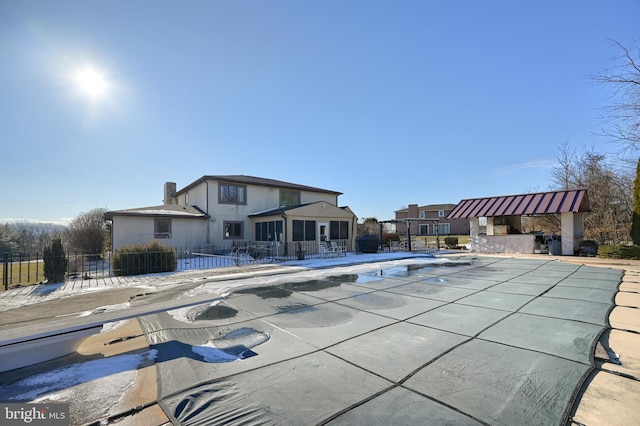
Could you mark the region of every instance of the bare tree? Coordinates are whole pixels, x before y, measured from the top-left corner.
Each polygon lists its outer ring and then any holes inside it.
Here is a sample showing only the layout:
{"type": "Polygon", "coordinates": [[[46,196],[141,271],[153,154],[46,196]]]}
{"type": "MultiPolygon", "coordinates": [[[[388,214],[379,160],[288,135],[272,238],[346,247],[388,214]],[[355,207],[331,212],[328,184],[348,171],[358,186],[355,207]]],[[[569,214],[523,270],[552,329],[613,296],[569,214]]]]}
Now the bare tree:
{"type": "Polygon", "coordinates": [[[40,231],[32,224],[19,222],[14,224],[11,226],[13,239],[16,244],[17,251],[24,253],[38,251],[40,246],[38,244],[40,231]]]}
{"type": "Polygon", "coordinates": [[[603,131],[603,135],[620,144],[620,154],[624,157],[630,157],[635,165],[635,155],[640,148],[640,49],[635,46],[635,41],[629,48],[617,41],[612,41],[620,50],[619,54],[613,58],[614,66],[598,75],[593,76],[593,80],[606,86],[611,90],[611,104],[604,109],[602,114],[606,127],[603,131]]]}
{"type": "MultiPolygon", "coordinates": [[[[587,189],[591,211],[585,218],[585,238],[602,242],[617,242],[628,241],[633,208],[632,190],[634,176],[628,171],[617,169],[607,162],[607,156],[590,148],[579,154],[565,142],[556,154],[557,163],[552,170],[552,175],[556,189],[570,190],[575,189],[587,189]]],[[[559,224],[557,218],[549,223],[559,224]]]]}
{"type": "Polygon", "coordinates": [[[358,224],[358,236],[360,236],[372,234],[376,235],[380,233],[379,227],[379,223],[377,219],[373,217],[364,218],[361,224],[358,224]]]}
{"type": "Polygon", "coordinates": [[[107,235],[106,226],[104,218],[104,213],[108,210],[103,208],[97,208],[81,214],[70,222],[67,229],[66,236],[70,250],[76,251],[80,253],[92,255],[100,255],[103,251],[107,235]]]}

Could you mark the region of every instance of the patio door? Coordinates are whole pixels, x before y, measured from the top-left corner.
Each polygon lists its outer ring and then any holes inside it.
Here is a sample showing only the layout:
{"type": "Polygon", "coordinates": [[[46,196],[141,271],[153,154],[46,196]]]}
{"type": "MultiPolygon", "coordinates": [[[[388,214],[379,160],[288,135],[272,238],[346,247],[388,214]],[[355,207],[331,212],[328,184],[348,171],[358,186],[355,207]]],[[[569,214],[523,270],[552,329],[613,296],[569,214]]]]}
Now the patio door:
{"type": "Polygon", "coordinates": [[[318,240],[319,242],[324,241],[328,241],[329,239],[329,224],[327,223],[318,223],[318,240]]]}

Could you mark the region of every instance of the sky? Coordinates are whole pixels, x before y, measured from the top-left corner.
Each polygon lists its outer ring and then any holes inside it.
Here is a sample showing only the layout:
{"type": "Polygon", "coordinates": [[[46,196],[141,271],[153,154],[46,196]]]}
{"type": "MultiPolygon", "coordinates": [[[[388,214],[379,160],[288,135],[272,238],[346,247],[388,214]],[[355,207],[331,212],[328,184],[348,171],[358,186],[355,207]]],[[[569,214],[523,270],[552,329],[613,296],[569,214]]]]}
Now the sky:
{"type": "Polygon", "coordinates": [[[609,88],[596,84],[591,77],[612,67],[612,58],[620,53],[613,40],[628,46],[640,39],[638,0],[496,1],[353,0],[349,1],[226,1],[206,0],[172,1],[0,0],[0,181],[2,185],[0,220],[64,223],[94,208],[117,210],[162,204],[164,183],[171,180],[180,189],[204,175],[250,175],[340,191],[339,205],[348,205],[359,218],[393,219],[395,211],[412,204],[456,204],[462,199],[549,190],[552,185],[550,173],[557,150],[564,142],[579,150],[613,151],[612,143],[601,136],[601,110],[612,101],[609,88]]]}

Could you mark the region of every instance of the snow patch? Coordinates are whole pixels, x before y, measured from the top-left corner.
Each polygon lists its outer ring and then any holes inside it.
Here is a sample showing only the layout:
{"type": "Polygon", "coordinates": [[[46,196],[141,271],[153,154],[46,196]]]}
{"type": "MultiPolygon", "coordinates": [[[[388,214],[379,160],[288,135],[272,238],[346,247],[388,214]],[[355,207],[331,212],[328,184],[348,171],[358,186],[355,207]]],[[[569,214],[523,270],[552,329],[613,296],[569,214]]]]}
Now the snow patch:
{"type": "Polygon", "coordinates": [[[258,331],[252,328],[244,327],[239,329],[231,331],[221,338],[208,340],[205,344],[201,345],[192,346],[192,351],[197,354],[202,356],[205,362],[209,362],[216,363],[238,361],[257,355],[257,354],[250,349],[259,345],[270,339],[269,333],[258,331]]]}
{"type": "Polygon", "coordinates": [[[198,316],[204,312],[211,307],[218,305],[220,303],[220,299],[215,301],[207,304],[203,304],[195,306],[181,308],[167,311],[168,314],[173,316],[173,318],[179,321],[187,323],[191,323],[197,320],[198,316]]]}

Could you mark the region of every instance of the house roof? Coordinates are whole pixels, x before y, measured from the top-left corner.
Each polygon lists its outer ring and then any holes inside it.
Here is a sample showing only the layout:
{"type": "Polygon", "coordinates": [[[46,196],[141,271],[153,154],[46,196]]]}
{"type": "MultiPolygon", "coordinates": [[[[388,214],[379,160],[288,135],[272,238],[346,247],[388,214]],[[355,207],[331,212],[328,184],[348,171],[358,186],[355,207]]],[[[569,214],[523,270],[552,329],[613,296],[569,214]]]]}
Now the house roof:
{"type": "Polygon", "coordinates": [[[173,196],[177,196],[202,183],[209,180],[213,180],[222,182],[235,183],[250,185],[255,185],[307,191],[326,193],[336,195],[342,195],[341,192],[303,185],[282,181],[271,179],[242,175],[205,175],[176,192],[173,196]]]}
{"type": "Polygon", "coordinates": [[[281,207],[277,208],[249,214],[248,217],[256,217],[267,216],[278,215],[283,213],[289,210],[296,209],[310,204],[312,203],[306,203],[308,204],[294,205],[296,206],[281,207]]]}
{"type": "Polygon", "coordinates": [[[579,189],[514,195],[479,198],[462,200],[448,215],[447,219],[479,217],[487,217],[521,215],[550,214],[568,212],[583,212],[590,211],[586,189],[579,189]]]}
{"type": "MultiPolygon", "coordinates": [[[[252,213],[247,216],[252,218],[256,217],[271,216],[276,215],[280,215],[287,211],[296,209],[315,204],[320,203],[327,203],[324,201],[318,201],[309,203],[286,207],[282,207],[259,212],[252,213]]],[[[331,206],[343,210],[347,211],[352,213],[350,209],[346,206],[341,207],[331,206]]]]}
{"type": "Polygon", "coordinates": [[[186,205],[163,205],[159,206],[145,207],[105,212],[104,216],[106,220],[112,220],[114,216],[130,216],[153,217],[158,217],[191,218],[208,218],[209,216],[203,211],[196,206],[186,205]]]}
{"type": "MultiPolygon", "coordinates": [[[[456,205],[457,204],[432,204],[430,205],[418,206],[418,210],[427,211],[432,211],[449,210],[453,209],[456,205]]],[[[408,212],[408,208],[409,207],[398,210],[394,212],[397,213],[408,212]]]]}

